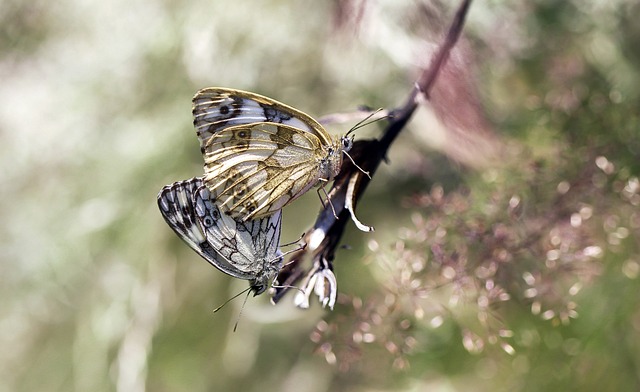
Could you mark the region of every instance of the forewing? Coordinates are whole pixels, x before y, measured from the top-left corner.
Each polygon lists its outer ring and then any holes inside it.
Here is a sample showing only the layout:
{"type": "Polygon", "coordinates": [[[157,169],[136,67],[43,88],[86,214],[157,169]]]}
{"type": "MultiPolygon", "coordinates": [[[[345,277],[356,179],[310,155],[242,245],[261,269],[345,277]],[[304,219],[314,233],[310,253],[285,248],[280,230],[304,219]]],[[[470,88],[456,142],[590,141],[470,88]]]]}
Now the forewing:
{"type": "Polygon", "coordinates": [[[320,124],[308,115],[285,104],[261,95],[245,91],[215,87],[199,90],[194,97],[192,110],[196,132],[203,152],[210,138],[219,131],[233,126],[263,122],[270,122],[288,125],[313,134],[325,145],[330,143],[330,136],[320,124]]]}
{"type": "Polygon", "coordinates": [[[222,211],[238,219],[247,220],[265,217],[279,210],[286,204],[301,195],[318,181],[318,163],[324,153],[324,149],[319,139],[310,133],[288,125],[272,123],[257,123],[259,124],[233,126],[219,131],[209,139],[205,148],[205,184],[211,191],[222,211]]]}

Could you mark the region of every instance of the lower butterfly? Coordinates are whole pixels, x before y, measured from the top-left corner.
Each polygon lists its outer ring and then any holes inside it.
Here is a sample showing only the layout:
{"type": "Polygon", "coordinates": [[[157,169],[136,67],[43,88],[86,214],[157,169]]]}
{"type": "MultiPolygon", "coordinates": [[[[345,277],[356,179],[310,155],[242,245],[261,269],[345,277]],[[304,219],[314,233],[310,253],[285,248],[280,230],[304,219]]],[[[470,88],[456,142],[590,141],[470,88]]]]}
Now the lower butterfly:
{"type": "Polygon", "coordinates": [[[249,280],[251,290],[257,295],[263,293],[275,279],[282,266],[283,256],[278,247],[281,229],[281,214],[280,210],[266,218],[246,221],[240,221],[220,212],[208,189],[200,178],[196,177],[189,180],[177,182],[164,187],[158,195],[158,203],[160,211],[165,220],[178,236],[209,263],[223,272],[233,277],[249,280]]]}

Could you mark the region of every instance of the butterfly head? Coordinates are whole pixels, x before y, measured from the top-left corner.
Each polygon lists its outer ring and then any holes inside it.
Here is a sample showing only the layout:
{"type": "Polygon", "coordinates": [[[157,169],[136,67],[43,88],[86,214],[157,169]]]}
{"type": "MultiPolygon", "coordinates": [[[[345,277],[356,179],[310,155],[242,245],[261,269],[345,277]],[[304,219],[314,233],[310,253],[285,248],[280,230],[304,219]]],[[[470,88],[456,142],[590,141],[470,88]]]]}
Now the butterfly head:
{"type": "MultiPolygon", "coordinates": [[[[250,287],[253,294],[255,296],[259,295],[265,292],[269,287],[269,286],[275,278],[277,272],[273,264],[265,264],[265,270],[260,271],[255,277],[254,279],[250,280],[250,287]]],[[[277,265],[281,265],[281,261],[280,263],[277,265]]]]}
{"type": "Polygon", "coordinates": [[[340,140],[342,147],[342,152],[346,152],[350,151],[353,145],[354,141],[354,135],[349,135],[347,132],[347,134],[341,137],[340,140]]]}
{"type": "Polygon", "coordinates": [[[346,137],[341,137],[341,138],[332,140],[332,143],[325,147],[323,156],[319,162],[318,171],[318,178],[320,178],[329,181],[339,174],[342,163],[342,152],[345,151],[345,147],[350,149],[350,138],[346,137]]]}
{"type": "Polygon", "coordinates": [[[276,257],[270,260],[265,260],[264,265],[264,270],[260,271],[250,282],[250,287],[254,294],[254,296],[260,295],[268,289],[270,284],[273,284],[279,271],[281,269],[284,258],[283,259],[282,254],[278,249],[276,257]]]}
{"type": "Polygon", "coordinates": [[[268,287],[268,281],[258,281],[258,279],[251,281],[251,285],[250,288],[253,293],[254,297],[255,296],[259,295],[266,291],[268,287]]]}

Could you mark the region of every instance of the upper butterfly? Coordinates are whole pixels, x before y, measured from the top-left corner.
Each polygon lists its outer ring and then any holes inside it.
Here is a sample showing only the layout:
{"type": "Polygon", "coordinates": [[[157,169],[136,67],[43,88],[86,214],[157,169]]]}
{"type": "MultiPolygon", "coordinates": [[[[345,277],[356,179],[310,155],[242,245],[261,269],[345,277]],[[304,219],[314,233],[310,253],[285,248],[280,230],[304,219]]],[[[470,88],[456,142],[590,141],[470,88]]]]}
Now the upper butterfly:
{"type": "Polygon", "coordinates": [[[272,99],[254,93],[231,89],[212,87],[198,91],[193,99],[194,124],[200,143],[205,162],[205,172],[204,181],[223,212],[244,221],[271,215],[321,181],[329,182],[339,173],[342,162],[342,154],[351,148],[353,139],[347,136],[333,137],[316,121],[304,113],[272,99]]]}
{"type": "Polygon", "coordinates": [[[197,177],[165,186],[158,195],[158,203],[162,216],[179,237],[208,262],[223,272],[237,278],[249,280],[251,289],[255,295],[263,293],[274,280],[282,265],[283,255],[278,248],[281,228],[281,213],[279,212],[267,218],[242,222],[220,213],[209,191],[202,183],[202,179],[197,177]]]}

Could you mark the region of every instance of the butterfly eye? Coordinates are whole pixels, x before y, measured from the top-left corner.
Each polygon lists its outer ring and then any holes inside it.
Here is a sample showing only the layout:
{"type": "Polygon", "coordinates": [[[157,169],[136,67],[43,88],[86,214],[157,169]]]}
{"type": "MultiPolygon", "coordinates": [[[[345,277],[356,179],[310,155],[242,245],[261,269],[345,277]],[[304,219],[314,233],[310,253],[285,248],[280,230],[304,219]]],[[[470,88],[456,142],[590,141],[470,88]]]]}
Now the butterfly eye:
{"type": "Polygon", "coordinates": [[[265,292],[267,287],[263,284],[254,283],[251,288],[254,292],[254,296],[256,296],[264,292],[264,290],[265,292]]]}
{"type": "Polygon", "coordinates": [[[352,148],[353,144],[353,138],[344,137],[342,140],[343,149],[344,151],[348,151],[352,148]]]}

